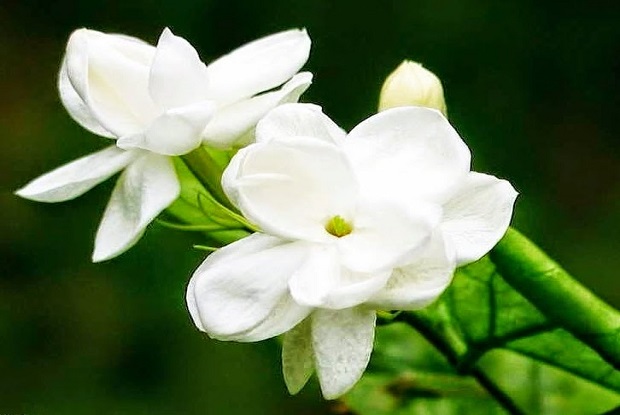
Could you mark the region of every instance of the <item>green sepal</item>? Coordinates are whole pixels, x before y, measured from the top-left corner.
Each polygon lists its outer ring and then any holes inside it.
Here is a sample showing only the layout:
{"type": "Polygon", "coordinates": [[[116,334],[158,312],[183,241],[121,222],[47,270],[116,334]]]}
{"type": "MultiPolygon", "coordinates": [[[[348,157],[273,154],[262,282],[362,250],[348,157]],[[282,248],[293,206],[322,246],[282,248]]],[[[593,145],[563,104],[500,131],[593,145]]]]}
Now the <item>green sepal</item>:
{"type": "Polygon", "coordinates": [[[181,186],[181,193],[178,199],[165,210],[163,217],[158,221],[161,225],[178,230],[200,232],[205,236],[205,243],[218,247],[223,246],[247,236],[257,229],[240,215],[221,204],[207,189],[187,165],[183,158],[173,158],[175,167],[181,186]]]}

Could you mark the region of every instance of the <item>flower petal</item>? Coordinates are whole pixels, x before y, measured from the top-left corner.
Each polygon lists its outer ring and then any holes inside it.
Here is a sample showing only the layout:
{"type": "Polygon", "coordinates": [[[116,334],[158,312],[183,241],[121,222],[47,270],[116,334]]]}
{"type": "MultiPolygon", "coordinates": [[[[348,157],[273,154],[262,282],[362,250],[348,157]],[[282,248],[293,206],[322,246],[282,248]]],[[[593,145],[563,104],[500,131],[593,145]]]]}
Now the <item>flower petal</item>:
{"type": "Polygon", "coordinates": [[[222,105],[226,105],[281,85],[299,71],[308,59],[311,41],[305,30],[299,30],[295,29],[274,34],[251,42],[214,61],[207,66],[210,79],[209,97],[216,100],[222,105]]]}
{"type": "Polygon", "coordinates": [[[290,394],[297,394],[308,381],[314,369],[311,328],[311,319],[307,318],[285,334],[283,339],[282,350],[282,366],[285,383],[290,394]]]}
{"type": "Polygon", "coordinates": [[[200,293],[196,291],[196,286],[197,282],[208,278],[216,272],[218,267],[228,266],[235,261],[248,255],[252,255],[281,245],[284,243],[278,238],[259,233],[255,233],[245,238],[239,240],[212,253],[208,256],[194,273],[188,285],[186,296],[187,305],[191,316],[195,324],[201,331],[206,332],[206,328],[202,323],[198,306],[197,297],[200,293]]]}
{"type": "Polygon", "coordinates": [[[419,107],[402,107],[387,110],[373,116],[361,123],[351,131],[345,142],[346,151],[360,176],[360,183],[364,183],[362,191],[370,195],[380,195],[401,200],[413,200],[422,198],[442,202],[450,195],[455,185],[470,171],[470,153],[468,148],[447,120],[438,111],[419,107]]]}
{"type": "Polygon", "coordinates": [[[256,142],[265,142],[276,138],[281,139],[300,137],[311,137],[324,140],[333,143],[338,143],[342,141],[347,133],[339,127],[328,117],[323,113],[320,107],[312,104],[287,104],[279,107],[273,110],[258,123],[256,133],[256,142]]]}
{"type": "Polygon", "coordinates": [[[93,115],[90,109],[74,88],[69,79],[67,71],[66,59],[64,57],[59,74],[58,87],[61,101],[66,109],[74,120],[84,128],[100,136],[111,138],[115,136],[102,126],[93,115]]]}
{"type": "Polygon", "coordinates": [[[415,261],[405,266],[395,269],[384,288],[369,300],[366,304],[383,310],[414,310],[422,308],[428,305],[438,297],[448,286],[456,268],[455,255],[451,248],[446,245],[440,232],[436,232],[425,252],[415,261]]]}
{"type": "Polygon", "coordinates": [[[233,243],[211,254],[194,273],[187,292],[187,302],[190,313],[198,328],[215,338],[223,340],[255,341],[267,334],[272,337],[290,329],[306,316],[310,310],[295,305],[288,294],[287,281],[305,257],[307,249],[303,243],[291,243],[275,237],[257,233],[233,243]],[[263,327],[268,333],[255,329],[265,323],[263,327]]]}
{"type": "Polygon", "coordinates": [[[128,166],[118,180],[104,214],[96,235],[93,261],[98,262],[112,258],[124,252],[136,243],[143,233],[146,227],[154,218],[177,198],[180,192],[180,186],[172,162],[169,158],[153,154],[144,154],[128,166]]]}
{"type": "Polygon", "coordinates": [[[253,144],[239,151],[234,157],[224,173],[222,183],[226,192],[250,221],[258,225],[264,232],[287,238],[311,240],[324,240],[331,237],[324,229],[325,223],[336,214],[346,218],[351,215],[356,201],[357,183],[350,168],[346,157],[338,147],[318,139],[303,137],[293,139],[275,140],[265,143],[253,144]]]}
{"type": "Polygon", "coordinates": [[[312,81],[312,75],[306,71],[296,75],[279,90],[262,94],[227,106],[219,110],[203,132],[204,143],[223,148],[228,148],[234,145],[241,145],[246,144],[253,139],[253,132],[258,122],[264,115],[277,106],[285,103],[296,102],[300,96],[310,85],[312,81]]]}
{"type": "Polygon", "coordinates": [[[444,217],[441,226],[445,236],[454,246],[456,250],[457,262],[459,266],[478,260],[493,248],[506,232],[511,219],[514,203],[518,194],[509,182],[492,176],[479,173],[471,172],[457,192],[444,206],[444,217]]]}
{"type": "Polygon", "coordinates": [[[313,307],[336,309],[342,309],[356,306],[364,302],[383,287],[390,275],[390,271],[379,272],[374,274],[365,274],[353,272],[341,266],[336,247],[332,244],[316,244],[311,249],[305,261],[294,274],[289,281],[289,288],[291,295],[297,303],[313,307]]]}
{"type": "Polygon", "coordinates": [[[16,195],[32,200],[43,202],[60,202],[76,198],[121,170],[137,157],[135,152],[130,152],[119,149],[115,146],[111,146],[64,165],[35,179],[22,188],[16,191],[16,195]]]}
{"type": "Polygon", "coordinates": [[[317,309],[312,316],[312,344],[315,354],[315,364],[323,396],[327,399],[335,399],[349,390],[361,377],[369,361],[373,346],[376,312],[371,310],[359,307],[336,311],[317,309]]]}
{"type": "Polygon", "coordinates": [[[367,201],[361,205],[352,222],[353,230],[349,235],[338,238],[337,242],[343,265],[353,271],[364,273],[370,273],[383,270],[388,270],[403,264],[413,254],[423,248],[430,238],[434,229],[439,223],[441,216],[441,209],[436,205],[421,202],[405,207],[392,203],[381,201],[367,201]]]}
{"type": "Polygon", "coordinates": [[[138,39],[126,36],[106,34],[92,30],[78,29],[70,36],[65,57],[68,78],[77,93],[89,108],[94,118],[108,131],[118,137],[124,135],[136,133],[157,114],[158,110],[152,101],[148,92],[149,67],[156,49],[138,39]]]}
{"type": "Polygon", "coordinates": [[[338,282],[329,293],[321,306],[322,308],[335,309],[342,309],[356,306],[364,303],[376,293],[384,287],[391,273],[390,270],[380,271],[372,273],[362,273],[354,272],[343,267],[341,269],[340,278],[338,282]]]}
{"type": "Polygon", "coordinates": [[[143,133],[124,136],[118,139],[117,144],[122,149],[142,148],[158,154],[167,155],[183,155],[197,148],[202,143],[201,133],[205,126],[213,115],[215,110],[215,105],[210,101],[204,101],[183,107],[175,108],[169,110],[157,117],[143,133]]]}
{"type": "Polygon", "coordinates": [[[314,244],[309,251],[305,261],[297,270],[290,279],[288,284],[291,295],[297,303],[309,306],[316,307],[322,306],[330,292],[338,283],[340,279],[341,268],[335,247],[330,244],[314,244]]]}
{"type": "Polygon", "coordinates": [[[149,84],[150,96],[164,109],[170,109],[176,107],[181,107],[207,100],[208,88],[208,78],[206,66],[200,59],[197,52],[189,42],[183,38],[174,35],[169,29],[165,27],[158,41],[157,48],[150,71],[149,84]]]}
{"type": "Polygon", "coordinates": [[[233,337],[227,337],[226,340],[233,340],[241,342],[255,342],[278,336],[288,331],[307,317],[313,309],[309,307],[297,304],[289,294],[284,294],[265,319],[256,326],[233,337]]]}

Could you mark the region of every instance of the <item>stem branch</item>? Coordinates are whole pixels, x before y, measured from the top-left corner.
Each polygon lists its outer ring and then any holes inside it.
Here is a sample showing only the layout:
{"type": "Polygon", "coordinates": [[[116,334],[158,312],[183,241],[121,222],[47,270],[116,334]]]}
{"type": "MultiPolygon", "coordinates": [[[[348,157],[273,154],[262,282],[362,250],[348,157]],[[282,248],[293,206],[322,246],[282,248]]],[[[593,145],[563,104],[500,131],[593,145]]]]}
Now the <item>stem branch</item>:
{"type": "MultiPolygon", "coordinates": [[[[396,316],[395,320],[403,322],[416,330],[430,342],[437,350],[443,354],[451,365],[456,368],[459,367],[459,356],[447,343],[441,336],[436,333],[424,319],[420,318],[413,313],[408,312],[404,312],[396,316]]],[[[484,387],[491,396],[511,415],[524,415],[524,413],[514,402],[510,397],[495,385],[491,379],[480,369],[474,366],[467,373],[476,379],[482,387],[484,387]]]]}

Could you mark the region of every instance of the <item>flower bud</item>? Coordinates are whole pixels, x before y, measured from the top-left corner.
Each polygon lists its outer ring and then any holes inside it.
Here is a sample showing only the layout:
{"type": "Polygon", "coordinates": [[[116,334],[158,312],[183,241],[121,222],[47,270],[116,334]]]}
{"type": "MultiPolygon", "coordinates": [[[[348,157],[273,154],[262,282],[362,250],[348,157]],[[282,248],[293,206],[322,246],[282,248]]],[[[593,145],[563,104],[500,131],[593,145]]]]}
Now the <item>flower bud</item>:
{"type": "Polygon", "coordinates": [[[387,77],[382,87],[379,100],[379,112],[393,107],[410,106],[419,106],[437,109],[446,115],[447,111],[441,82],[435,74],[425,68],[420,64],[416,62],[405,60],[387,77]]]}

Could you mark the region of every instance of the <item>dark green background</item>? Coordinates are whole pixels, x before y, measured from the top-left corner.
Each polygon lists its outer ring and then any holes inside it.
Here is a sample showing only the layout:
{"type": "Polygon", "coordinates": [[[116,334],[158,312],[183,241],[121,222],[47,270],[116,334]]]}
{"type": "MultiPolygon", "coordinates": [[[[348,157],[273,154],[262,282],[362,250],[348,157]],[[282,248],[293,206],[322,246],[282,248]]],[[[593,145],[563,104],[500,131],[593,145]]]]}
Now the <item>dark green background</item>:
{"type": "Polygon", "coordinates": [[[33,203],[13,197],[12,191],[40,174],[105,145],[105,141],[84,131],[67,116],[56,95],[56,74],[68,34],[78,27],[125,33],[154,42],[165,25],[194,44],[206,62],[251,39],[290,27],[307,27],[314,45],[307,68],[315,73],[315,82],[304,99],[321,104],[329,115],[347,129],[373,113],[382,79],[404,58],[421,61],[443,79],[451,119],[473,151],[475,169],[508,178],[520,192],[514,223],[593,290],[616,306],[620,305],[620,140],[617,126],[620,115],[620,9],[609,2],[473,1],[353,1],[347,0],[207,1],[9,1],[0,3],[0,63],[1,223],[2,275],[0,282],[0,413],[53,414],[314,414],[327,412],[314,385],[297,397],[288,397],[280,377],[279,349],[275,343],[245,344],[220,343],[206,339],[192,326],[184,306],[185,283],[204,255],[189,248],[195,237],[153,226],[137,246],[120,258],[96,266],[89,261],[94,233],[114,181],[108,182],[75,201],[50,205],[33,203]]]}

